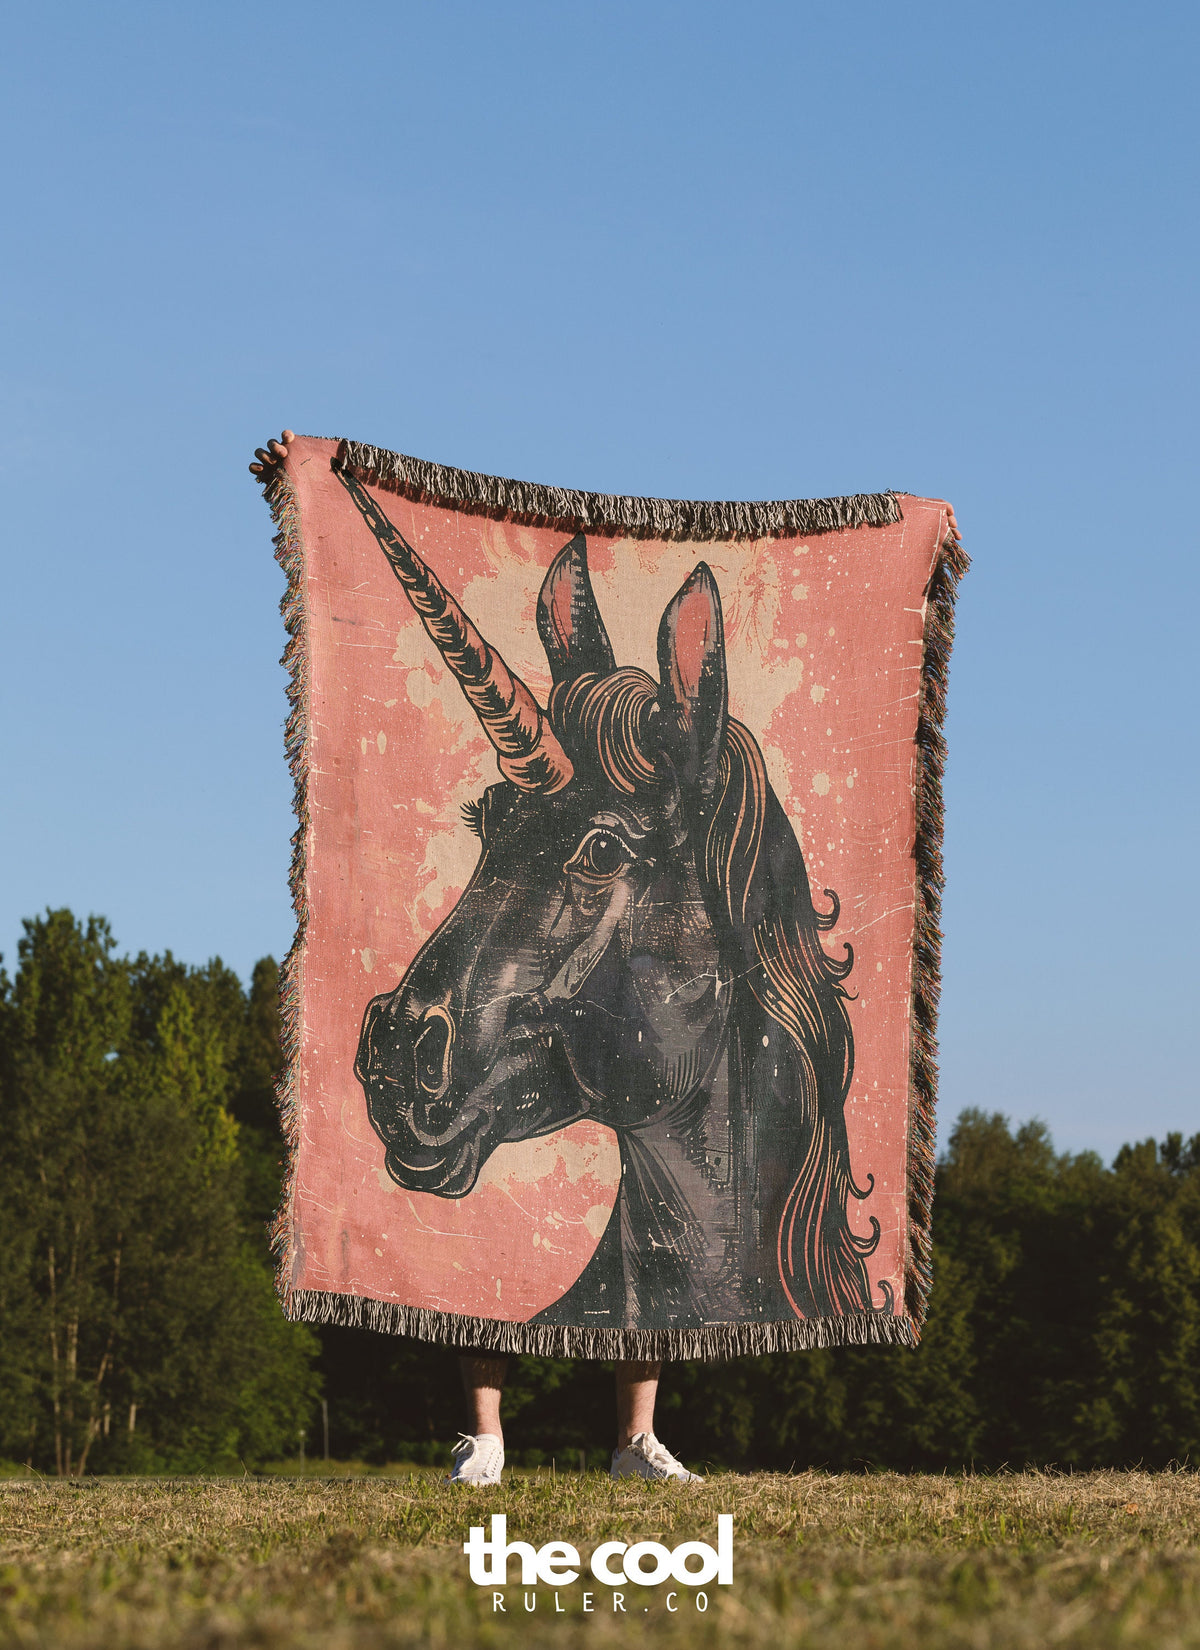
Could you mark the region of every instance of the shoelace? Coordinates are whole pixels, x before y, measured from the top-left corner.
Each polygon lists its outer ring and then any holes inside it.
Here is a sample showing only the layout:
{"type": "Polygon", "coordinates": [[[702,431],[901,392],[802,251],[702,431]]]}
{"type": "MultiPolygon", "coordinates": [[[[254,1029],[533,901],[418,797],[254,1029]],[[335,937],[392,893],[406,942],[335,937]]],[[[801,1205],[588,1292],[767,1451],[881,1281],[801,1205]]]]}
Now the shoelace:
{"type": "Polygon", "coordinates": [[[664,1469],[670,1469],[678,1466],[676,1460],[661,1442],[652,1433],[643,1437],[641,1445],[641,1453],[650,1465],[664,1469]]]}

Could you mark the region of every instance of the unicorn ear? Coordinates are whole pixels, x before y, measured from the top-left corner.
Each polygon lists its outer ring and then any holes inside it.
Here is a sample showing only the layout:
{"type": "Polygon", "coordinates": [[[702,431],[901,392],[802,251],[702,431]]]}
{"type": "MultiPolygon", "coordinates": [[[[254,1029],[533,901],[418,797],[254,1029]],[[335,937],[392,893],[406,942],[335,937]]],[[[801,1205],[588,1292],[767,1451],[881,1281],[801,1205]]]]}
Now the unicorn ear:
{"type": "Polygon", "coordinates": [[[594,595],[589,576],[585,537],[577,534],[558,554],[545,577],[538,600],[537,625],[555,683],[572,680],[587,672],[606,677],[616,669],[615,658],[594,595]]]}
{"type": "Polygon", "coordinates": [[[704,801],[713,796],[728,717],[727,677],[721,605],[717,585],[707,565],[701,562],[665,610],[657,633],[663,742],[684,784],[696,787],[704,801]]]}

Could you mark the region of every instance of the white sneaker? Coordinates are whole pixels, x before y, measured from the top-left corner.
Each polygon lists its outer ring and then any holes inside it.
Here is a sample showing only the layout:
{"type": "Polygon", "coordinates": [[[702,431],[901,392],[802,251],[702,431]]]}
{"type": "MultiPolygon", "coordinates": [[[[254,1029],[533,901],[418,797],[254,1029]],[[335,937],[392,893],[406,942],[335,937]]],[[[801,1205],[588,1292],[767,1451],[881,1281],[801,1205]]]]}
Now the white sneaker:
{"type": "Polygon", "coordinates": [[[681,1482],[703,1481],[703,1475],[689,1472],[651,1432],[643,1432],[634,1436],[629,1445],[613,1452],[610,1476],[614,1479],[632,1476],[653,1480],[671,1480],[681,1482]]]}
{"type": "Polygon", "coordinates": [[[488,1434],[476,1436],[459,1434],[459,1442],[453,1447],[454,1468],[446,1483],[461,1483],[477,1486],[494,1485],[500,1483],[504,1462],[504,1450],[500,1437],[488,1434]]]}

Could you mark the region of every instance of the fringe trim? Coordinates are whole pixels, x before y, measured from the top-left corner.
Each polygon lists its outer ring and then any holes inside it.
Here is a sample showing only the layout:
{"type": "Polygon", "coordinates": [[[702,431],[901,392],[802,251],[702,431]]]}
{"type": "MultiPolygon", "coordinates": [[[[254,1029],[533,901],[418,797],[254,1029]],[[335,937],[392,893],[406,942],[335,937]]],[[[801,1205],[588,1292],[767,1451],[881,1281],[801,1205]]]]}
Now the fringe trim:
{"type": "Polygon", "coordinates": [[[293,1290],[284,1305],[292,1320],[364,1328],[475,1351],[571,1358],[651,1360],[717,1360],[752,1354],[874,1344],[916,1346],[919,1337],[914,1323],[908,1317],[879,1314],[860,1314],[808,1320],[798,1319],[765,1323],[723,1324],[654,1331],[509,1322],[452,1314],[335,1292],[293,1290]]]}
{"type": "Polygon", "coordinates": [[[943,732],[957,588],[971,561],[964,549],[948,536],[943,542],[927,590],[919,711],[915,742],[917,751],[915,856],[916,889],[910,1049],[909,1206],[909,1252],[905,1283],[905,1306],[918,1337],[927,1315],[932,1278],[932,1211],[936,1158],[937,1026],[941,979],[941,914],[944,885],[943,844],[944,812],[943,783],[947,750],[943,732]]]}
{"type": "Polygon", "coordinates": [[[522,482],[453,468],[343,439],[332,462],[334,468],[344,469],[362,483],[400,494],[414,501],[449,507],[467,513],[497,516],[525,525],[555,527],[568,534],[579,532],[694,542],[730,538],[761,538],[786,535],[806,536],[865,526],[885,526],[903,519],[895,493],[885,493],[812,500],[738,502],[694,501],[607,495],[522,482]]]}
{"type": "Polygon", "coordinates": [[[288,579],[280,607],[288,637],[281,663],[288,672],[287,695],[290,709],[285,726],[285,751],[293,782],[293,809],[297,823],[291,842],[289,881],[295,917],[295,934],[279,975],[284,1069],[275,1091],[287,1148],[286,1166],[280,1204],[270,1227],[271,1247],[277,1259],[276,1288],[287,1315],[291,1316],[290,1299],[295,1257],[295,1236],[292,1222],[300,1135],[299,1067],[300,1063],[304,953],[309,912],[307,892],[307,847],[310,824],[308,789],[309,664],[303,549],[298,498],[286,472],[278,468],[263,492],[278,530],[274,540],[276,558],[288,579]]]}

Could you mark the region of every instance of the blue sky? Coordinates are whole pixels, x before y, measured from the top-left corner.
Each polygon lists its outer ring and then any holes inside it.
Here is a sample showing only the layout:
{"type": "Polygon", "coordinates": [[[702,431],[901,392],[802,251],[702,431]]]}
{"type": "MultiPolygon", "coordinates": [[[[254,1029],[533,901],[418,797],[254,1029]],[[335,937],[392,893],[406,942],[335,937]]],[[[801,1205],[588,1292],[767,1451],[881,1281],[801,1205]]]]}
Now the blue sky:
{"type": "Polygon", "coordinates": [[[281,428],[355,437],[466,467],[606,491],[752,499],[897,488],[951,497],[976,564],[963,589],[951,694],[942,1117],[971,1104],[1047,1119],[1059,1145],[1111,1152],[1125,1139],[1200,1129],[1196,1071],[1197,944],[1195,316],[1197,10],[1182,4],[624,4],[368,4],[340,11],[307,3],[272,8],[82,3],[6,8],[0,106],[5,141],[2,388],[5,588],[1,946],[11,964],[21,918],[51,904],[107,913],[122,946],[248,966],[287,947],[290,786],[281,755],[280,588],[266,513],[245,468],[254,445],[281,428]]]}

